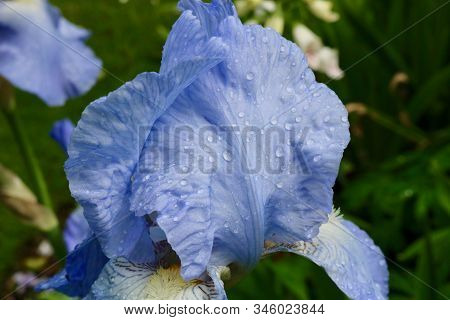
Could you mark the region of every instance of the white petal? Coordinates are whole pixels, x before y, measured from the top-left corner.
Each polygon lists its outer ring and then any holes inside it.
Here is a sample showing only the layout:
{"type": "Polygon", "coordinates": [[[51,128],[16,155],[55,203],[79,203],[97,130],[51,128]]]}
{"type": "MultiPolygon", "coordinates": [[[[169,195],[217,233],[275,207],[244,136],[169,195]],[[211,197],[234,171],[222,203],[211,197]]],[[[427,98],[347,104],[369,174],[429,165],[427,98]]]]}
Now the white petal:
{"type": "Polygon", "coordinates": [[[281,251],[291,252],[309,258],[318,265],[324,268],[330,277],[343,292],[352,299],[387,299],[388,295],[388,273],[387,266],[384,255],[367,234],[352,223],[343,219],[339,215],[339,211],[335,211],[329,216],[329,221],[320,227],[319,235],[310,242],[301,241],[291,244],[280,244],[266,243],[266,254],[281,251]]]}

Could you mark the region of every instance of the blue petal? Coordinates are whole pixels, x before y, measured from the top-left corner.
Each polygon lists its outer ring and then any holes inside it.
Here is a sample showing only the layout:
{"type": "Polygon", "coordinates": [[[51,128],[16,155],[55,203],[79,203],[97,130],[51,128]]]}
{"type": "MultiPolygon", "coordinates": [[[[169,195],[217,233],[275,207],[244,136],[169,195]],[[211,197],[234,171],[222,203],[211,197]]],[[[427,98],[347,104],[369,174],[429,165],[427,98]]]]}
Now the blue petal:
{"type": "Polygon", "coordinates": [[[123,258],[115,258],[108,263],[95,283],[86,299],[105,300],[204,300],[217,299],[223,296],[223,287],[218,289],[220,290],[219,295],[216,290],[215,284],[210,278],[205,281],[201,281],[183,282],[178,273],[178,269],[174,268],[165,269],[159,268],[151,264],[141,264],[133,263],[123,258]]]}
{"type": "Polygon", "coordinates": [[[83,42],[88,37],[88,32],[75,26],[63,18],[58,10],[45,0],[41,1],[12,1],[0,3],[0,74],[21,89],[37,95],[49,105],[63,105],[67,99],[85,93],[96,83],[101,67],[101,62],[83,42]]]}
{"type": "Polygon", "coordinates": [[[66,170],[72,193],[84,209],[86,217],[92,229],[96,234],[108,258],[124,256],[136,262],[148,262],[154,259],[152,245],[144,218],[135,216],[129,209],[129,202],[131,183],[134,177],[141,150],[154,122],[173,102],[179,94],[203,72],[218,64],[223,58],[226,48],[218,38],[208,39],[202,31],[198,19],[186,11],[172,29],[172,39],[177,34],[183,35],[183,42],[171,43],[165,49],[170,53],[172,45],[178,53],[186,53],[185,57],[164,70],[162,74],[150,73],[142,74],[113,93],[92,103],[85,111],[72,137],[72,143],[69,148],[69,158],[66,164],[66,170]]]}
{"type": "Polygon", "coordinates": [[[86,220],[84,217],[82,208],[77,208],[69,217],[66,222],[66,224],[63,235],[65,244],[68,252],[73,251],[77,245],[78,245],[88,238],[92,233],[86,220]]]}
{"type": "Polygon", "coordinates": [[[98,242],[95,238],[90,237],[74,249],[68,256],[65,269],[54,277],[47,281],[38,285],[36,288],[39,291],[53,289],[73,297],[83,297],[88,294],[92,285],[97,279],[104,266],[108,260],[105,255],[104,255],[98,242]]]}
{"type": "MultiPolygon", "coordinates": [[[[280,242],[290,242],[311,239],[317,235],[320,225],[327,221],[327,213],[332,211],[332,191],[343,152],[349,141],[347,114],[344,106],[335,94],[325,86],[317,83],[300,49],[274,31],[255,26],[244,26],[232,15],[220,21],[213,33],[226,42],[230,49],[226,60],[200,77],[180,95],[173,105],[157,120],[141,154],[140,168],[134,178],[131,196],[132,209],[140,216],[155,210],[159,212],[158,223],[181,260],[184,279],[197,278],[209,265],[222,266],[234,262],[248,269],[256,264],[262,252],[264,239],[280,242]],[[241,135],[226,135],[229,139],[218,140],[217,134],[221,129],[233,127],[262,129],[266,131],[280,130],[291,140],[280,143],[273,139],[262,153],[257,139],[248,141],[241,135]],[[244,172],[243,168],[255,168],[262,162],[276,164],[281,156],[285,164],[274,172],[265,166],[255,173],[244,172]],[[208,159],[213,154],[217,167],[213,172],[204,172],[196,159],[208,159]],[[212,143],[198,141],[201,130],[211,127],[212,143]],[[185,127],[193,129],[193,139],[184,139],[176,129],[185,127]],[[190,163],[189,151],[197,158],[190,163]],[[169,159],[180,159],[178,164],[169,159]]],[[[207,5],[194,0],[197,16],[209,14],[207,5]]]]}
{"type": "Polygon", "coordinates": [[[63,150],[67,152],[68,147],[74,127],[72,122],[71,121],[67,119],[63,119],[54,123],[53,127],[50,133],[50,136],[60,145],[63,150]]]}
{"type": "Polygon", "coordinates": [[[353,299],[388,299],[388,271],[386,261],[384,255],[367,234],[352,223],[344,220],[334,214],[330,218],[329,222],[321,226],[318,236],[309,242],[300,241],[292,244],[270,245],[266,252],[267,254],[278,251],[285,251],[292,252],[307,257],[320,266],[324,268],[330,277],[343,292],[349,297],[353,299]]]}

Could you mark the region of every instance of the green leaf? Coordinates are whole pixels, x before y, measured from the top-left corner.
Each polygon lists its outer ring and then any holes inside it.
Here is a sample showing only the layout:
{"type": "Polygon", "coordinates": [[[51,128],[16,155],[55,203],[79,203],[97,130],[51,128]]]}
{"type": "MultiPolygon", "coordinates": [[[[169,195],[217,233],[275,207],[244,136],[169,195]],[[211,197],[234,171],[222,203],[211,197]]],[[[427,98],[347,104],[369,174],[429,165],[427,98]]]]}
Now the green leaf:
{"type": "Polygon", "coordinates": [[[418,119],[428,108],[433,106],[436,101],[441,93],[447,92],[450,79],[450,66],[448,66],[439,72],[434,75],[417,93],[408,105],[407,110],[411,115],[413,119],[418,119]]]}

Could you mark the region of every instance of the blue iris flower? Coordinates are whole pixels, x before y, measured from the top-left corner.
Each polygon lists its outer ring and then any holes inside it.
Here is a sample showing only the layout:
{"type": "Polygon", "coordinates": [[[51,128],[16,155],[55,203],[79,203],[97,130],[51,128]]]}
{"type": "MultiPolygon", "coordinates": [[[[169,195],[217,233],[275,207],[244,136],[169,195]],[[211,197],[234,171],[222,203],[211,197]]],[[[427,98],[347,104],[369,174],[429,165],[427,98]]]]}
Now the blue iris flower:
{"type": "Polygon", "coordinates": [[[87,299],[226,298],[223,282],[253,268],[263,256],[280,251],[291,252],[308,258],[323,267],[339,288],[352,299],[386,299],[388,294],[388,272],[384,256],[368,235],[333,209],[333,188],[344,150],[349,142],[349,125],[345,108],[334,92],[316,81],[301,50],[274,31],[256,25],[246,26],[241,23],[230,0],[214,0],[210,3],[194,0],[181,0],[178,4],[183,13],[173,27],[164,49],[160,73],[145,73],[105,97],[94,102],[85,110],[72,138],[66,170],[72,193],[83,208],[85,216],[105,255],[110,259],[91,288],[87,299]],[[266,138],[275,132],[281,139],[266,138]],[[205,168],[209,162],[213,168],[205,168]]]}
{"type": "Polygon", "coordinates": [[[45,0],[14,0],[10,1],[0,1],[0,75],[21,89],[37,95],[50,106],[63,105],[68,98],[75,97],[87,92],[96,82],[101,68],[101,62],[83,42],[89,37],[89,32],[74,25],[61,16],[60,11],[45,0]]]}

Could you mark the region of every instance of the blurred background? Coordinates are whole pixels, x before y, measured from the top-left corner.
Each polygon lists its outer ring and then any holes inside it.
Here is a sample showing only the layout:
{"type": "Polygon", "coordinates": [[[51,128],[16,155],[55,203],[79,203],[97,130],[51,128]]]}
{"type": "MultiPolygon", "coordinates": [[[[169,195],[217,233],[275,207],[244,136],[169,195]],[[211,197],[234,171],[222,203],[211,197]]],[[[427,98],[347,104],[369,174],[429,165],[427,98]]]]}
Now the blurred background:
{"type": "MultiPolygon", "coordinates": [[[[304,49],[319,81],[326,83],[337,93],[350,112],[352,141],[345,153],[335,191],[335,204],[344,214],[368,232],[389,259],[391,299],[440,299],[450,296],[450,94],[449,34],[450,8],[447,0],[276,0],[236,0],[241,18],[248,23],[259,23],[275,29],[304,49]]],[[[106,69],[126,82],[143,71],[159,71],[162,47],[173,23],[178,17],[175,0],[98,0],[94,1],[52,0],[53,4],[60,8],[67,19],[92,31],[92,36],[88,43],[102,60],[106,69]]],[[[21,92],[17,93],[18,111],[42,166],[59,219],[62,224],[76,205],[71,197],[63,170],[65,155],[48,134],[54,121],[67,117],[76,123],[85,107],[92,101],[119,87],[121,82],[105,73],[94,88],[87,95],[69,101],[64,108],[47,108],[37,97],[21,92]]],[[[300,257],[281,254],[265,260],[235,287],[228,290],[229,299],[328,299],[345,298],[321,268],[300,257]]],[[[0,202],[0,297],[5,296],[31,276],[49,277],[64,265],[62,263],[41,274],[54,260],[41,232],[24,224],[0,202]]],[[[0,163],[17,173],[27,184],[31,182],[5,118],[0,115],[0,163]]],[[[36,293],[30,288],[22,288],[7,297],[11,299],[59,299],[65,297],[55,293],[36,293]]]]}

